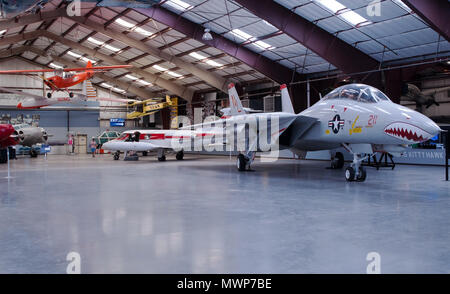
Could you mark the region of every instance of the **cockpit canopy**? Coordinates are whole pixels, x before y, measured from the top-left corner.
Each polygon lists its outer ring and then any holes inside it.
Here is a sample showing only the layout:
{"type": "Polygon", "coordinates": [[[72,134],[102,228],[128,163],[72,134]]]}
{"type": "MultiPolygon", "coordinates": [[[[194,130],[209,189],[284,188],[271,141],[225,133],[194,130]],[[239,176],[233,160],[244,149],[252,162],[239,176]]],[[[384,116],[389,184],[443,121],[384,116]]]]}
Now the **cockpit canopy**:
{"type": "Polygon", "coordinates": [[[374,87],[363,84],[348,84],[350,85],[345,85],[335,89],[324,97],[323,100],[340,99],[348,99],[360,102],[367,103],[377,103],[383,101],[390,101],[390,99],[382,92],[374,87]]]}

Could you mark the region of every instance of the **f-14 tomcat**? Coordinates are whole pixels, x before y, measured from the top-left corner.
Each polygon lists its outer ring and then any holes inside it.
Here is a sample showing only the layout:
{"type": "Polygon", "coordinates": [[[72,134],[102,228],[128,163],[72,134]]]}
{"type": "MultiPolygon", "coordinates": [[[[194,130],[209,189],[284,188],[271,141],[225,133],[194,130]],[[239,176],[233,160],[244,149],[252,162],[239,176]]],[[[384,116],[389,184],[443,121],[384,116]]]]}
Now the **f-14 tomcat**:
{"type": "MultiPolygon", "coordinates": [[[[366,172],[360,164],[369,155],[379,152],[387,152],[395,154],[401,153],[407,145],[419,143],[426,141],[437,135],[441,130],[432,120],[418,112],[392,102],[386,95],[376,88],[362,84],[350,84],[335,89],[311,107],[300,113],[297,117],[307,117],[317,119],[307,131],[293,140],[293,136],[297,134],[295,125],[291,125],[291,133],[287,138],[290,143],[286,146],[295,152],[299,150],[309,151],[322,150],[332,150],[332,155],[337,148],[342,147],[353,155],[353,163],[345,170],[345,178],[349,181],[364,181],[366,177],[366,172]]],[[[344,159],[341,153],[332,160],[332,168],[342,168],[344,164],[344,159]]],[[[281,89],[283,101],[290,99],[286,87],[282,85],[281,89]]]]}

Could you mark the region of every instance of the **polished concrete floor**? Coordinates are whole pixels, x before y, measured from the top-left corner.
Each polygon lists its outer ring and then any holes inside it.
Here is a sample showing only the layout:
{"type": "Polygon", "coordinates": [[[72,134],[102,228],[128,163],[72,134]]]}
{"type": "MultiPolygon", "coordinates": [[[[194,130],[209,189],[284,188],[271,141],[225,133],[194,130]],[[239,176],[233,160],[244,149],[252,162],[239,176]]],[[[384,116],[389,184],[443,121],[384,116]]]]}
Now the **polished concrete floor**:
{"type": "Polygon", "coordinates": [[[153,157],[142,158],[137,162],[113,161],[109,154],[94,159],[84,156],[51,156],[46,160],[42,157],[36,159],[22,158],[12,162],[12,179],[6,180],[6,165],[0,165],[0,273],[65,273],[68,265],[66,257],[69,252],[78,252],[81,257],[81,273],[366,273],[368,252],[377,252],[381,257],[381,273],[450,273],[450,183],[443,181],[444,169],[439,167],[398,166],[394,171],[369,169],[366,183],[346,183],[342,172],[326,169],[328,162],[283,160],[273,163],[256,163],[252,172],[237,173],[234,158],[190,155],[181,163],[168,156],[168,162],[159,162],[153,157]]]}

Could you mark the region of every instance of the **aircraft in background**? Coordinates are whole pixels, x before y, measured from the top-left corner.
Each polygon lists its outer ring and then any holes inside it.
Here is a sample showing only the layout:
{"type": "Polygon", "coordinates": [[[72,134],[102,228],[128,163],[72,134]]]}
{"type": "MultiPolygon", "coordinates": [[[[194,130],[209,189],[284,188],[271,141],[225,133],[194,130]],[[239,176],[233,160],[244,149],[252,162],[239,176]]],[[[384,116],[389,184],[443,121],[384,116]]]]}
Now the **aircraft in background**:
{"type": "Polygon", "coordinates": [[[5,149],[15,145],[18,144],[18,135],[16,131],[12,125],[8,124],[0,124],[0,163],[6,163],[7,161],[5,149]]]}
{"type": "Polygon", "coordinates": [[[421,112],[424,105],[427,109],[433,105],[439,106],[439,104],[436,100],[435,96],[437,93],[450,90],[450,87],[445,87],[433,89],[425,90],[421,90],[415,85],[407,83],[403,85],[402,92],[401,101],[411,101],[416,103],[417,110],[421,112]]]}
{"type": "MultiPolygon", "coordinates": [[[[114,69],[125,68],[129,68],[133,65],[123,65],[105,66],[93,67],[91,62],[88,60],[87,66],[82,68],[71,68],[51,69],[29,70],[12,70],[0,71],[0,74],[21,74],[40,73],[53,72],[56,74],[54,76],[47,78],[40,76],[44,80],[44,84],[48,86],[52,91],[47,93],[47,98],[50,99],[52,98],[52,93],[56,91],[64,91],[69,93],[69,97],[72,98],[74,97],[74,93],[70,92],[68,89],[85,81],[93,77],[96,72],[101,72],[108,71],[114,69]]],[[[38,107],[48,106],[46,105],[42,105],[38,107]]]]}
{"type": "MultiPolygon", "coordinates": [[[[36,14],[40,12],[44,6],[50,0],[11,0],[9,1],[1,1],[0,5],[1,13],[0,17],[3,19],[10,18],[17,18],[29,14],[36,14]]],[[[148,8],[155,4],[159,3],[161,0],[82,0],[79,2],[95,3],[99,6],[121,7],[134,8],[148,8]]]]}
{"type": "MultiPolygon", "coordinates": [[[[211,137],[214,133],[209,129],[204,131],[202,130],[191,130],[191,126],[180,130],[132,130],[124,132],[119,138],[110,141],[102,145],[102,148],[106,150],[116,151],[113,158],[117,161],[120,157],[120,152],[125,152],[125,158],[128,152],[139,152],[158,151],[158,161],[165,161],[166,159],[165,153],[176,151],[176,160],[182,160],[184,156],[184,149],[173,148],[173,140],[193,142],[193,146],[195,150],[202,146],[202,139],[206,137],[211,137]]],[[[229,95],[230,105],[238,103],[240,107],[238,111],[237,108],[230,108],[228,115],[232,116],[240,114],[245,114],[240,101],[236,98],[237,93],[233,84],[230,88],[231,95],[229,95]]]]}
{"type": "Polygon", "coordinates": [[[32,147],[37,144],[46,144],[49,136],[46,130],[42,128],[28,125],[29,124],[19,124],[13,126],[16,131],[18,140],[17,144],[21,145],[25,147],[30,147],[30,157],[37,157],[37,153],[32,147]]]}

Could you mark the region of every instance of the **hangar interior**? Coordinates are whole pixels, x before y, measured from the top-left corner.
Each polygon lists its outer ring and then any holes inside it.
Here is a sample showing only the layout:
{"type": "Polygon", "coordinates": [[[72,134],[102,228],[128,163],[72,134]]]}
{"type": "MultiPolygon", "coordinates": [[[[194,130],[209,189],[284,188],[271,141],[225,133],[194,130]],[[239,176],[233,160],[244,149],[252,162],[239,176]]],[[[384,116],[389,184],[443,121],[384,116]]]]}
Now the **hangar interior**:
{"type": "MultiPolygon", "coordinates": [[[[92,1],[86,2],[52,0],[37,4],[9,16],[3,10],[0,22],[0,125],[26,125],[36,129],[27,133],[16,128],[17,146],[3,148],[0,176],[0,273],[66,273],[68,252],[78,252],[82,260],[81,273],[366,273],[368,252],[379,252],[383,259],[382,273],[450,273],[449,226],[450,187],[445,179],[444,165],[448,164],[445,132],[407,145],[398,158],[386,151],[378,166],[371,165],[369,156],[364,162],[369,175],[365,183],[346,182],[341,172],[330,169],[330,150],[282,150],[276,162],[265,162],[258,157],[249,172],[236,172],[236,152],[187,152],[184,160],[148,155],[146,150],[132,161],[113,160],[113,152],[102,149],[102,144],[135,130],[179,130],[182,126],[176,118],[183,115],[193,125],[202,123],[208,116],[224,117],[223,109],[233,107],[229,100],[229,84],[235,85],[242,106],[258,115],[284,111],[281,85],[286,84],[295,115],[326,101],[327,94],[343,85],[364,84],[380,89],[391,101],[407,108],[429,119],[443,130],[450,130],[450,1],[388,0],[375,1],[363,0],[200,0],[114,1],[114,7],[92,1]],[[96,69],[88,79],[73,86],[54,89],[54,75],[73,80],[90,62],[96,69]],[[91,150],[91,139],[95,142],[95,159],[91,150]],[[37,140],[27,145],[26,136],[37,140]]],[[[350,166],[356,152],[348,152],[347,141],[337,151],[350,166]]],[[[336,118],[325,119],[325,129],[336,118]]]]}

